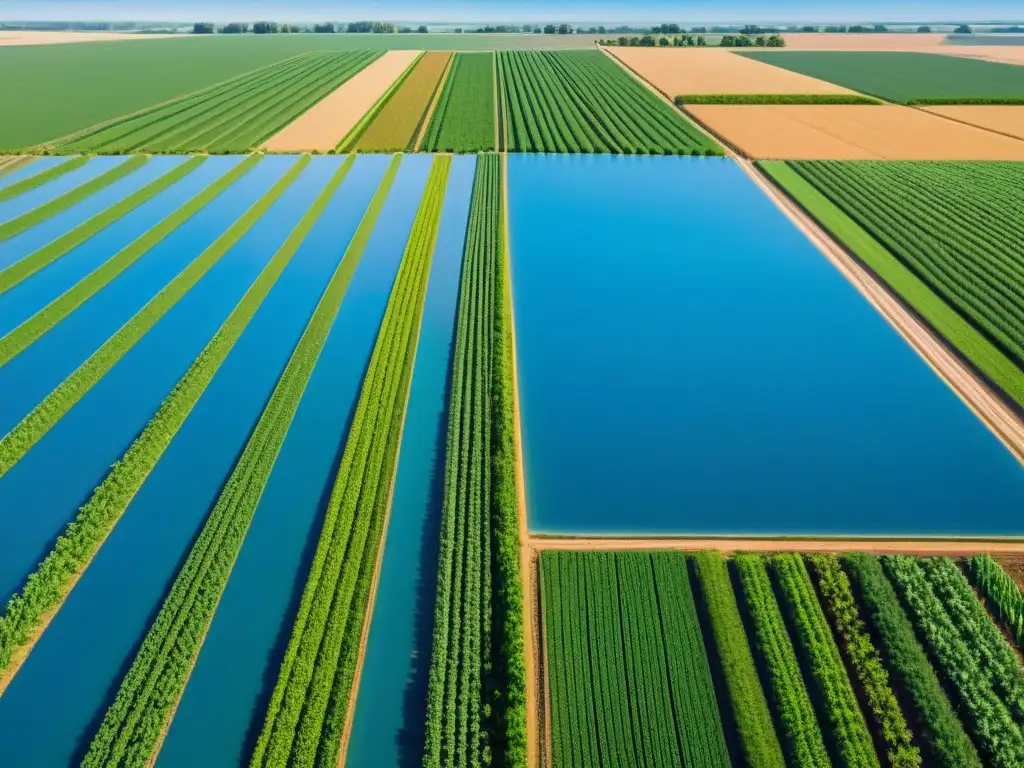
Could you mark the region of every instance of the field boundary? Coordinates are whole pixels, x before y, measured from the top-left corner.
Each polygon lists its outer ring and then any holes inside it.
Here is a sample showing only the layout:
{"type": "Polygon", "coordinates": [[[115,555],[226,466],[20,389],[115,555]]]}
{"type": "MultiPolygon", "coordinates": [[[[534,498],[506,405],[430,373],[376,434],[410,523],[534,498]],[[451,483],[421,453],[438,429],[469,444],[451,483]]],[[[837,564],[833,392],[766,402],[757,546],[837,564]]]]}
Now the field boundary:
{"type": "Polygon", "coordinates": [[[423,139],[445,84],[450,74],[455,57],[455,52],[449,52],[449,57],[444,70],[438,80],[426,110],[421,116],[409,146],[412,152],[420,152],[423,139]]]}
{"type": "Polygon", "coordinates": [[[812,535],[786,536],[720,535],[668,536],[652,535],[621,536],[555,535],[535,534],[530,537],[529,545],[533,553],[551,550],[614,551],[623,550],[660,550],[740,552],[776,552],[817,553],[855,552],[860,553],[963,556],[982,553],[1001,554],[1024,554],[1024,537],[872,537],[812,535]]]}
{"type": "MultiPolygon", "coordinates": [[[[975,123],[960,119],[944,113],[930,111],[929,106],[989,106],[987,105],[909,105],[910,108],[917,109],[930,115],[974,128],[979,128],[994,134],[1002,136],[1019,141],[1024,140],[1019,136],[975,123]]],[[[1024,110],[1024,105],[1018,108],[1024,110]]],[[[990,105],[993,106],[1004,106],[1002,105],[990,105]]]]}
{"type": "MultiPolygon", "coordinates": [[[[365,113],[350,131],[335,147],[331,152],[335,154],[341,154],[355,150],[354,146],[401,86],[413,71],[425,54],[425,50],[420,52],[370,109],[365,113]]],[[[378,56],[370,62],[370,65],[382,57],[378,56]]],[[[366,70],[365,66],[360,72],[366,70]]],[[[342,83],[339,88],[346,84],[342,83]]]]}

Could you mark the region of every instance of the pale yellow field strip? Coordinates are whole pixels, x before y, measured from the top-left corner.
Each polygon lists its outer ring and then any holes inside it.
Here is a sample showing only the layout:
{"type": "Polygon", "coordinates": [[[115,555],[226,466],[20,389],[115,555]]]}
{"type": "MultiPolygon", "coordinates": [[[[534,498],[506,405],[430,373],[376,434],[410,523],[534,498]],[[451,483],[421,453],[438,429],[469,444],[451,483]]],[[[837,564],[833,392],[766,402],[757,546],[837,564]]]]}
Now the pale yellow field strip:
{"type": "Polygon", "coordinates": [[[980,105],[975,106],[967,105],[960,106],[943,106],[923,107],[924,110],[943,117],[983,128],[991,131],[1024,140],[1024,106],[980,105]]]}
{"type": "Polygon", "coordinates": [[[385,53],[263,144],[265,149],[279,152],[330,151],[341,141],[422,52],[417,50],[393,50],[385,53]]]}
{"type": "Polygon", "coordinates": [[[834,50],[857,51],[911,51],[928,50],[933,52],[936,47],[946,45],[946,33],[888,33],[882,34],[860,33],[800,33],[783,35],[788,50],[816,50],[823,51],[834,50]]]}
{"type": "Polygon", "coordinates": [[[855,92],[841,86],[774,66],[721,49],[675,48],[610,47],[606,50],[670,98],[683,94],[850,94],[855,92]]]}
{"type": "Polygon", "coordinates": [[[1000,63],[1004,63],[1024,66],[1024,45],[1012,46],[1003,46],[987,45],[977,46],[955,45],[948,45],[931,52],[980,59],[1000,63]]]}
{"type": "Polygon", "coordinates": [[[175,37],[186,37],[185,35],[96,32],[30,31],[0,31],[0,47],[9,46],[44,45],[78,43],[123,40],[148,40],[175,37]]]}
{"type": "Polygon", "coordinates": [[[687,111],[749,157],[760,159],[781,159],[1024,160],[1024,141],[939,117],[917,109],[895,105],[873,106],[841,105],[808,106],[716,105],[692,105],[687,111]]]}

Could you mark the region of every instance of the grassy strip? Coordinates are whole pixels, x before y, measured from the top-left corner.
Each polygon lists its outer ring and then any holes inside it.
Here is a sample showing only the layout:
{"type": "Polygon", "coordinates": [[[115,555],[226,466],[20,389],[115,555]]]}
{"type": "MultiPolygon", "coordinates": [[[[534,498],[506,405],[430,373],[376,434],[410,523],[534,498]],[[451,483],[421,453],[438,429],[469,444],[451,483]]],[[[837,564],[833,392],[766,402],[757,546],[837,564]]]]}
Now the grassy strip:
{"type": "MultiPolygon", "coordinates": [[[[38,637],[48,617],[56,612],[164,453],[287,265],[313,223],[304,219],[263,269],[238,304],[161,405],[144,430],[110,471],[36,570],[28,576],[21,591],[12,597],[0,619],[0,679],[4,678],[16,653],[38,637]]],[[[354,157],[343,164],[341,176],[348,171],[354,157]]]]}
{"type": "Polygon", "coordinates": [[[0,225],[0,242],[7,240],[48,219],[67,209],[133,172],[149,161],[149,155],[136,155],[121,163],[91,180],[42,205],[0,225]]]}
{"type": "Polygon", "coordinates": [[[887,249],[867,233],[845,213],[783,161],[762,161],[757,164],[773,181],[834,237],[847,248],[934,330],[968,359],[974,367],[1019,405],[1024,406],[1024,377],[1013,362],[957,312],[947,304],[887,249]]]}
{"type": "Polygon", "coordinates": [[[961,98],[927,98],[911,99],[905,103],[909,106],[955,106],[962,105],[966,106],[971,105],[1024,105],[1024,97],[988,98],[984,97],[978,98],[965,97],[961,98]]]}
{"type": "Polygon", "coordinates": [[[879,643],[878,648],[898,690],[904,695],[914,731],[920,734],[927,750],[927,764],[949,768],[980,768],[982,763],[923,648],[916,637],[913,627],[901,606],[898,596],[886,576],[877,557],[865,554],[851,554],[841,557],[842,564],[850,576],[861,605],[879,643]]]}
{"type": "Polygon", "coordinates": [[[889,682],[889,676],[860,616],[847,574],[841,569],[837,556],[832,555],[810,555],[808,559],[817,577],[822,599],[867,703],[867,708],[884,743],[889,764],[893,768],[915,768],[921,765],[920,751],[913,745],[913,736],[889,682]]]}
{"type": "Polygon", "coordinates": [[[362,633],[384,520],[390,497],[427,283],[451,159],[440,157],[434,159],[430,177],[398,272],[372,354],[327,508],[320,536],[280,671],[251,761],[251,766],[337,765],[355,671],[360,659],[362,633]]]}
{"type": "Polygon", "coordinates": [[[130,319],[77,369],[57,387],[0,441],[0,477],[4,474],[98,381],[185,295],[256,222],[290,185],[309,161],[309,156],[304,156],[257,202],[130,319]]]}
{"type": "MultiPolygon", "coordinates": [[[[339,264],[277,383],[275,389],[202,530],[190,552],[102,722],[82,764],[87,767],[124,764],[141,765],[154,759],[160,734],[166,728],[193,665],[295,413],[346,292],[352,270],[339,264]]],[[[285,263],[294,254],[322,214],[351,166],[348,162],[338,170],[282,246],[285,263]]]]}
{"type": "Polygon", "coordinates": [[[696,553],[693,557],[723,673],[743,755],[749,765],[764,768],[783,768],[786,763],[772,720],[765,695],[761,685],[731,583],[726,561],[720,552],[707,551],[696,553]]]}
{"type": "Polygon", "coordinates": [[[984,597],[990,609],[1005,625],[1018,648],[1024,648],[1024,593],[1009,574],[1004,571],[997,562],[988,555],[976,555],[967,562],[968,569],[972,582],[984,597]]]}
{"type": "Polygon", "coordinates": [[[770,683],[772,700],[779,719],[783,726],[782,739],[787,758],[793,765],[830,767],[830,761],[821,729],[802,674],[796,652],[784,621],[767,568],[767,558],[753,554],[739,554],[734,557],[733,562],[742,584],[745,605],[751,618],[758,647],[763,661],[762,670],[770,683]]]}
{"type": "Polygon", "coordinates": [[[677,106],[692,105],[859,105],[879,105],[884,103],[872,97],[854,94],[685,94],[675,96],[674,101],[677,106]]]}
{"type": "Polygon", "coordinates": [[[407,67],[378,100],[374,106],[364,114],[352,129],[338,144],[335,149],[336,152],[342,152],[354,149],[359,140],[401,86],[411,74],[426,52],[421,52],[407,67]]]}
{"type": "MultiPolygon", "coordinates": [[[[250,170],[260,160],[257,155],[244,161],[102,264],[64,293],[0,339],[0,366],[14,358],[109,283],[250,170]]],[[[111,222],[108,217],[120,213],[115,206],[72,232],[13,265],[0,276],[0,288],[8,283],[15,284],[47,266],[80,242],[111,222]]]]}
{"type": "Polygon", "coordinates": [[[79,168],[86,164],[90,158],[86,156],[79,156],[8,186],[0,189],[0,202],[5,202],[79,168]]]}
{"type": "Polygon", "coordinates": [[[38,250],[0,271],[0,293],[4,292],[55,261],[108,226],[137,208],[193,171],[207,159],[203,155],[189,159],[122,200],[114,204],[38,250]]]}

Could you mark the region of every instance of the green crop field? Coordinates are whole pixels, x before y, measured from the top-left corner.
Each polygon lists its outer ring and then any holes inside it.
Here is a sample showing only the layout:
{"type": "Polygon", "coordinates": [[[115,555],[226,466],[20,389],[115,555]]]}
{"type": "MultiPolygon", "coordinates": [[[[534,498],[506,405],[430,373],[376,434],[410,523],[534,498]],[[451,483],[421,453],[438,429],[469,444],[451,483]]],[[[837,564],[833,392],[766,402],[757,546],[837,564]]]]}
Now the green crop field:
{"type": "Polygon", "coordinates": [[[422,149],[426,151],[481,152],[495,149],[494,60],[494,54],[485,53],[463,54],[456,55],[423,141],[422,149]]]}
{"type": "Polygon", "coordinates": [[[791,51],[741,53],[757,60],[888,100],[901,103],[916,101],[939,100],[953,103],[986,100],[1024,100],[1024,67],[956,56],[909,52],[791,51]]]}
{"type": "Polygon", "coordinates": [[[1020,765],[1024,664],[1002,631],[1013,627],[1013,619],[993,620],[972,590],[998,582],[1006,601],[1019,601],[1019,589],[1004,585],[1008,577],[996,562],[865,555],[738,555],[730,562],[717,553],[544,551],[539,556],[553,762],[559,766],[632,765],[725,765],[743,759],[757,765],[846,766],[978,766],[975,743],[989,766],[1020,765]]]}
{"type": "Polygon", "coordinates": [[[979,369],[1017,402],[1024,404],[1024,265],[1019,257],[1024,228],[1024,164],[980,162],[795,161],[788,164],[767,162],[761,166],[792,196],[853,251],[979,369]]]}
{"type": "Polygon", "coordinates": [[[515,152],[550,152],[638,154],[717,154],[721,151],[683,115],[661,100],[608,57],[598,52],[515,52],[498,54],[503,123],[503,135],[507,137],[507,150],[515,152]]]}
{"type": "Polygon", "coordinates": [[[202,92],[84,134],[59,146],[60,151],[72,153],[87,152],[116,153],[138,151],[165,152],[244,152],[256,147],[322,99],[380,55],[368,52],[341,52],[304,54],[235,79],[202,92]]]}

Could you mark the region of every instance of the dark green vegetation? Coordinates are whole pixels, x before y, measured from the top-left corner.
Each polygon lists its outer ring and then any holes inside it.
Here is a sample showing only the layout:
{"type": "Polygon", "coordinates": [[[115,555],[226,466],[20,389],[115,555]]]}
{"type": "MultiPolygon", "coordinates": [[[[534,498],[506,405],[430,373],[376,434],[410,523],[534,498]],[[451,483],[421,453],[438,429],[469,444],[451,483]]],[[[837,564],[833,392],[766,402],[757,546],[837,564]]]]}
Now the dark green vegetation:
{"type": "Polygon", "coordinates": [[[0,202],[12,199],[76,169],[84,165],[90,158],[82,156],[70,159],[44,171],[34,174],[0,189],[0,202]]]}
{"type": "MultiPolygon", "coordinates": [[[[305,218],[271,259],[232,312],[161,405],[144,430],[110,471],[40,565],[26,580],[23,589],[12,598],[0,620],[0,676],[8,668],[13,653],[39,635],[44,617],[58,608],[156,465],[291,259],[314,222],[314,216],[305,218]]],[[[354,271],[356,258],[344,265],[348,280],[354,271]]],[[[342,167],[346,173],[352,162],[351,157],[342,167]]]]}
{"type": "MultiPolygon", "coordinates": [[[[91,180],[26,213],[0,225],[0,242],[11,238],[67,209],[136,170],[150,159],[142,154],[131,158],[91,180]]],[[[157,184],[163,179],[158,179],[147,187],[157,184]]],[[[136,193],[136,195],[144,192],[146,188],[136,193]]]]}
{"type": "Polygon", "coordinates": [[[940,54],[903,52],[787,51],[783,52],[746,52],[742,54],[770,64],[892,101],[904,103],[941,98],[946,103],[973,103],[977,99],[1024,99],[1024,68],[1014,65],[940,54]]]}
{"type": "Polygon", "coordinates": [[[1018,404],[1024,404],[1024,265],[1019,258],[1021,239],[1024,235],[1024,163],[990,162],[795,161],[790,163],[764,162],[760,165],[780,186],[875,273],[973,365],[1018,404]]]}
{"type": "Polygon", "coordinates": [[[692,94],[675,96],[674,102],[681,107],[687,104],[697,105],[702,104],[733,104],[748,105],[753,104],[774,105],[876,105],[881,103],[877,99],[853,94],[692,94]]]}
{"type": "Polygon", "coordinates": [[[468,152],[479,152],[495,150],[494,53],[477,53],[473,54],[456,54],[422,144],[423,151],[468,152]]]}
{"type": "Polygon", "coordinates": [[[987,555],[977,555],[969,560],[969,573],[973,583],[985,599],[991,611],[1002,620],[1011,636],[1019,648],[1024,647],[1024,594],[1012,577],[1003,570],[997,562],[987,555]]]}
{"type": "Polygon", "coordinates": [[[660,99],[605,54],[592,52],[519,52],[498,54],[499,88],[501,92],[503,132],[507,139],[507,150],[515,152],[551,152],[641,154],[721,154],[721,150],[681,114],[660,99]]]}
{"type": "MultiPolygon", "coordinates": [[[[293,352],[257,424],[139,650],[83,761],[84,766],[142,764],[153,757],[160,735],[168,723],[185,684],[260,499],[292,419],[348,287],[351,271],[339,265],[293,352]]],[[[343,164],[281,247],[286,262],[304,240],[348,172],[350,164],[343,164]]]]}
{"type": "MultiPolygon", "coordinates": [[[[373,351],[324,518],[324,522],[288,644],[253,757],[252,766],[337,765],[381,538],[389,502],[427,283],[451,161],[451,157],[437,157],[433,165],[373,351]]],[[[358,232],[353,242],[365,243],[358,232]]],[[[392,170],[396,169],[400,156],[393,160],[392,170]]],[[[391,184],[392,175],[381,186],[391,184]]]]}
{"type": "MultiPolygon", "coordinates": [[[[286,190],[309,161],[309,155],[299,160],[266,194],[132,317],[94,353],[0,440],[0,477],[4,474],[118,362],[218,261],[257,221],[286,190]]],[[[237,180],[260,160],[260,156],[252,155],[172,214],[88,275],[67,291],[0,340],[0,364],[13,358],[64,318],[237,180]]]]}
{"type": "Polygon", "coordinates": [[[304,54],[267,68],[261,69],[204,91],[84,133],[60,145],[58,150],[69,153],[88,152],[119,153],[138,151],[161,152],[204,152],[237,153],[253,149],[299,116],[380,55],[368,52],[325,52],[304,54]]]}
{"type": "Polygon", "coordinates": [[[526,766],[526,697],[523,589],[520,573],[518,513],[515,480],[514,421],[507,271],[502,212],[502,170],[498,155],[478,157],[460,288],[449,413],[433,643],[429,681],[424,764],[429,767],[487,765],[526,766]]]}
{"type": "Polygon", "coordinates": [[[729,761],[711,673],[690,584],[686,556],[675,552],[629,553],[544,552],[540,559],[551,698],[554,764],[561,766],[650,765],[723,766],[729,761]]]}

